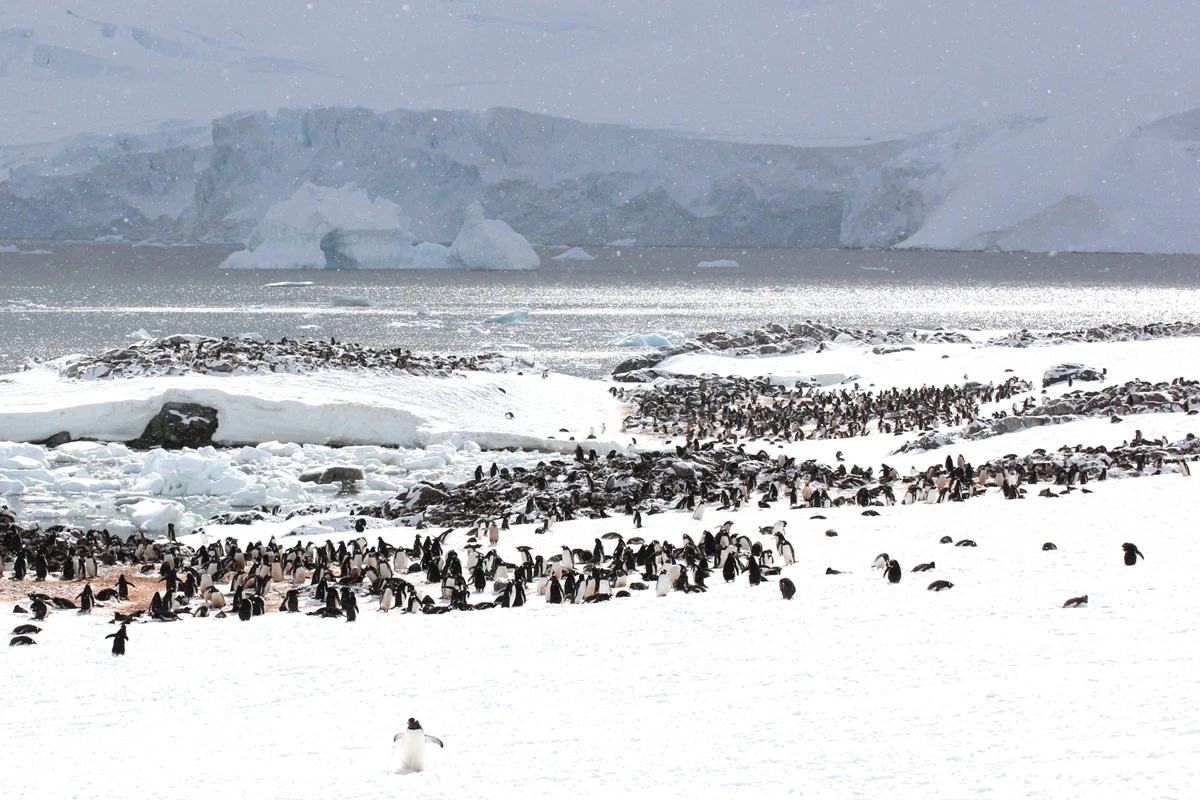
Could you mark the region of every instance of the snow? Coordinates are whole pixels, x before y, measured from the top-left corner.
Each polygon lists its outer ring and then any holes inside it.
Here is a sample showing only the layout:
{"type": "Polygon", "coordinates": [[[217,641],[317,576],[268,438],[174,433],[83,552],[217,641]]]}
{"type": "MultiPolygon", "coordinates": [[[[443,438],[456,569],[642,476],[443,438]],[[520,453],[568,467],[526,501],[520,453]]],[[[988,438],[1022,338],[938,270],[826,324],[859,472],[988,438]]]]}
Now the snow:
{"type": "MultiPolygon", "coordinates": [[[[445,376],[383,375],[367,371],[326,371],[301,375],[278,373],[237,376],[193,375],[80,382],[59,377],[53,364],[10,375],[0,386],[0,440],[39,441],[67,429],[74,437],[126,442],[138,437],[165,402],[197,403],[218,410],[219,424],[213,439],[220,442],[255,443],[273,440],[303,443],[380,444],[406,446],[440,444],[455,437],[470,439],[487,448],[528,447],[546,451],[573,452],[575,444],[556,438],[559,427],[585,431],[600,420],[611,430],[620,430],[617,402],[596,387],[596,382],[554,373],[542,379],[540,368],[520,373],[464,372],[445,376]],[[540,431],[530,425],[537,419],[553,420],[540,431]]],[[[30,458],[25,453],[8,458],[30,458]]],[[[627,442],[608,444],[623,448],[627,442]]]]}
{"type": "Polygon", "coordinates": [[[501,220],[485,219],[482,205],[473,202],[465,211],[463,225],[450,248],[449,257],[468,269],[505,270],[526,270],[537,269],[540,265],[540,259],[526,239],[501,220]]]}
{"type": "Polygon", "coordinates": [[[687,334],[677,331],[661,330],[643,334],[632,333],[614,339],[610,344],[617,347],[644,348],[650,348],[667,347],[679,344],[689,338],[687,334]]]}
{"type": "MultiPolygon", "coordinates": [[[[473,796],[499,779],[512,795],[652,794],[657,797],[764,795],[930,797],[1117,796],[1133,785],[1139,798],[1187,797],[1195,781],[1200,690],[1195,681],[1196,609],[1192,590],[1200,543],[1191,533],[1195,478],[1174,473],[1089,483],[1092,492],[1006,502],[994,491],[962,503],[881,507],[869,518],[856,505],[822,509],[755,508],[647,515],[638,536],[675,542],[724,523],[771,547],[761,529],[784,519],[798,562],[781,570],[798,588],[794,601],[781,601],[775,580],[756,587],[711,576],[707,594],[638,592],[605,604],[552,606],[531,591],[526,607],[434,616],[377,613],[367,597],[356,623],[273,613],[244,622],[211,618],[131,625],[127,656],[109,656],[110,612],[52,611],[36,647],[0,649],[8,682],[7,712],[22,723],[0,738],[13,764],[39,764],[50,746],[74,753],[48,770],[7,770],[5,787],[15,796],[93,797],[118,784],[125,796],[155,796],[164,785],[201,784],[217,795],[293,798],[298,780],[306,793],[371,798],[473,796]],[[149,702],[157,719],[187,719],[197,730],[224,731],[233,717],[254,736],[205,735],[202,758],[180,758],[180,740],[128,721],[145,717],[149,702]],[[421,774],[401,774],[394,736],[412,715],[443,742],[421,774]],[[900,561],[902,582],[889,586],[870,565],[880,551],[900,561]],[[1120,544],[1135,541],[1147,560],[1123,567],[1120,544]],[[977,549],[940,545],[942,535],[977,540],[977,549]],[[948,593],[925,590],[934,578],[955,583],[948,593]],[[1065,599],[1083,594],[1089,606],[1064,610],[1065,599]],[[932,574],[907,571],[927,560],[937,562],[932,574]]],[[[296,476],[320,466],[355,465],[382,482],[469,474],[475,462],[525,466],[570,448],[592,425],[619,432],[621,410],[602,381],[493,372],[441,378],[352,373],[71,382],[41,367],[0,382],[0,439],[88,424],[137,431],[165,397],[220,404],[221,424],[240,428],[254,447],[135,453],[119,443],[75,442],[52,449],[21,443],[0,443],[0,482],[36,475],[30,518],[52,514],[74,488],[117,482],[118,510],[110,529],[127,533],[177,520],[190,530],[189,492],[220,491],[225,503],[330,500],[337,488],[298,483],[296,476]],[[335,449],[314,442],[349,430],[377,443],[335,449]],[[390,450],[391,426],[423,449],[390,450]],[[531,454],[488,449],[514,445],[540,448],[531,454]]],[[[746,374],[862,373],[862,386],[915,386],[1040,376],[1047,366],[1072,360],[1108,368],[1107,381],[1170,379],[1200,356],[1200,340],[1183,338],[1015,348],[932,344],[879,356],[863,345],[833,345],[818,353],[755,359],[689,354],[670,360],[677,370],[746,374]]],[[[830,461],[839,449],[850,463],[923,468],[953,452],[973,461],[1067,444],[1116,445],[1138,431],[1175,440],[1196,431],[1197,417],[1178,412],[1073,421],[896,457],[893,436],[795,442],[780,451],[830,461]]],[[[352,519],[338,512],[205,529],[210,540],[317,542],[344,538],[352,519]]],[[[612,532],[635,535],[628,516],[610,518],[557,523],[548,535],[521,524],[502,532],[497,551],[509,559],[522,544],[546,557],[612,532]]],[[[366,537],[408,544],[414,531],[370,518],[366,537]]],[[[50,580],[38,589],[63,597],[79,590],[50,580]]],[[[446,545],[461,552],[467,533],[457,528],[446,545]]]]}

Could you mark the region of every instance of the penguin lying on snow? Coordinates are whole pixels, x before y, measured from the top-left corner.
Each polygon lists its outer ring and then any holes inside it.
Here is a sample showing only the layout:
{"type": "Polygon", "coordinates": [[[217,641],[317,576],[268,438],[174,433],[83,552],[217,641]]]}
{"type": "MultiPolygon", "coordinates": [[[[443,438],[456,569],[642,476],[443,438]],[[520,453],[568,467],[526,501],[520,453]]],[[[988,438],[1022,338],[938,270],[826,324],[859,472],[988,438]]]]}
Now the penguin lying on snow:
{"type": "Polygon", "coordinates": [[[1082,595],[1082,596],[1070,598],[1063,605],[1064,608],[1076,608],[1088,605],[1088,595],[1082,595]]]}
{"type": "Polygon", "coordinates": [[[414,718],[409,718],[407,730],[394,735],[394,741],[403,739],[402,746],[402,768],[408,772],[419,772],[425,768],[427,742],[433,743],[440,747],[445,747],[439,738],[425,734],[418,721],[414,718]]]}
{"type": "Polygon", "coordinates": [[[928,591],[932,591],[939,592],[953,588],[954,584],[949,581],[943,580],[938,580],[931,583],[927,588],[928,591]]]}

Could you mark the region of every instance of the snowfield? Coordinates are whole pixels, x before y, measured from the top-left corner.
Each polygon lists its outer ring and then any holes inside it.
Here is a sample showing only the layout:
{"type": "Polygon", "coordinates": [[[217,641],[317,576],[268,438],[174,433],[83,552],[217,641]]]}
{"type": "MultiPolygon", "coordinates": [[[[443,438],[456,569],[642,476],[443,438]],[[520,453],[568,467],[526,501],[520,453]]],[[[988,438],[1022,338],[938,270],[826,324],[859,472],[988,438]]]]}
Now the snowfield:
{"type": "MultiPolygon", "coordinates": [[[[512,562],[522,545],[545,557],[592,544],[606,533],[678,543],[724,524],[773,550],[770,527],[782,519],[798,560],[761,586],[711,573],[705,593],[639,591],[604,603],[551,605],[530,586],[526,606],[440,614],[377,613],[378,598],[360,596],[357,622],[275,612],[287,583],[271,588],[267,614],[242,622],[235,615],[132,624],[126,657],[109,655],[112,605],[89,614],[52,610],[34,647],[1,648],[10,724],[0,736],[7,790],[15,797],[159,796],[165,787],[203,787],[205,794],[283,798],[330,795],[370,798],[567,795],[700,796],[966,798],[1188,798],[1200,763],[1200,685],[1195,681],[1199,602],[1195,594],[1194,477],[1166,468],[1160,475],[1088,482],[1089,491],[1008,501],[994,488],[968,501],[875,507],[789,508],[786,500],[767,507],[647,514],[640,531],[616,508],[608,519],[560,520],[546,534],[525,523],[500,532],[497,551],[512,562]],[[402,774],[395,735],[412,715],[444,742],[423,773],[402,774]],[[891,586],[871,564],[884,551],[901,564],[902,580],[891,586]],[[1129,568],[1122,561],[1121,543],[1134,542],[1146,558],[1129,568]],[[778,581],[786,576],[798,589],[792,601],[781,600],[778,581]],[[977,548],[939,543],[943,536],[977,541],[977,548]],[[1086,593],[1088,606],[1067,610],[1063,602],[1086,593]],[[955,584],[948,592],[926,590],[938,578],[955,584]]],[[[614,445],[632,446],[607,382],[503,373],[434,378],[328,375],[200,376],[68,381],[44,369],[4,376],[0,437],[39,419],[100,419],[133,430],[137,397],[158,399],[166,392],[226,401],[248,429],[299,416],[279,395],[331,409],[326,420],[368,432],[367,419],[405,411],[442,438],[492,431],[477,459],[486,465],[490,447],[536,441],[535,459],[559,457],[548,431],[606,425],[614,445]],[[518,409],[512,420],[492,421],[501,407],[518,409]]],[[[1036,387],[995,407],[1041,396],[1040,375],[1052,365],[1073,360],[1108,369],[1106,382],[1047,387],[1049,398],[1131,379],[1170,380],[1196,361],[1198,339],[1179,338],[1022,348],[930,344],[880,357],[858,344],[774,360],[679,356],[676,371],[809,374],[826,361],[830,372],[862,372],[863,386],[918,386],[1024,377],[1036,387]]],[[[1077,419],[929,451],[892,452],[913,435],[745,445],[824,461],[921,469],[961,453],[975,462],[1041,447],[1119,445],[1137,435],[1174,442],[1200,430],[1196,414],[1177,412],[1077,419]]],[[[225,537],[292,544],[346,539],[353,518],[337,511],[240,525],[214,525],[180,538],[193,547],[225,537]]],[[[0,473],[10,476],[62,450],[83,458],[104,445],[77,443],[54,449],[12,444],[0,452],[0,473]]],[[[5,563],[0,596],[9,607],[32,589],[74,598],[79,582],[16,583],[5,563]]],[[[363,537],[408,546],[418,532],[372,517],[363,537]]],[[[462,553],[469,533],[462,527],[448,533],[444,546],[462,553]]],[[[284,444],[263,445],[282,471],[284,444]]],[[[639,434],[638,449],[674,445],[639,434]]],[[[383,447],[361,447],[363,458],[379,458],[383,447]]],[[[420,592],[438,593],[415,574],[420,592]]],[[[490,586],[471,601],[493,599],[490,586]]]]}
{"type": "MultiPolygon", "coordinates": [[[[744,533],[783,517],[800,561],[782,572],[798,585],[794,601],[782,602],[774,581],[755,587],[711,581],[709,593],[655,597],[653,590],[598,605],[552,606],[532,595],[527,607],[433,616],[376,613],[370,600],[356,623],[271,613],[244,624],[233,617],[131,626],[127,657],[112,659],[101,614],[53,613],[36,647],[0,649],[8,682],[10,716],[20,722],[0,738],[10,763],[6,783],[20,797],[154,796],[165,785],[203,785],[208,792],[278,798],[321,793],[383,799],[412,793],[431,798],[560,792],[593,798],[614,792],[672,797],[736,796],[748,790],[809,797],[1186,797],[1198,776],[1200,692],[1195,681],[1196,604],[1192,587],[1200,547],[1185,521],[1192,518],[1190,480],[1175,475],[1101,484],[1094,494],[1006,503],[997,496],[956,505],[885,509],[879,518],[863,518],[857,508],[794,512],[743,511],[729,516],[744,533]],[[446,743],[422,774],[401,775],[394,735],[411,715],[446,743]],[[888,586],[869,565],[885,549],[905,567],[935,559],[938,568],[888,586]],[[1132,539],[1148,557],[1134,568],[1122,566],[1120,544],[1132,539]],[[975,538],[978,549],[937,544],[942,534],[975,538]],[[1092,600],[1084,609],[1062,609],[1062,601],[1086,592],[1092,600]],[[43,770],[47,748],[73,753],[43,770]],[[955,582],[947,593],[925,591],[935,577],[955,582]],[[848,573],[826,577],[827,565],[848,573]],[[1061,549],[1042,553],[1046,539],[1061,549]]],[[[607,529],[632,534],[627,518],[556,526],[551,538],[516,530],[500,539],[504,551],[526,541],[547,552],[564,542],[586,547],[607,529]]],[[[673,514],[647,518],[644,537],[676,539],[719,523],[673,514]]]]}

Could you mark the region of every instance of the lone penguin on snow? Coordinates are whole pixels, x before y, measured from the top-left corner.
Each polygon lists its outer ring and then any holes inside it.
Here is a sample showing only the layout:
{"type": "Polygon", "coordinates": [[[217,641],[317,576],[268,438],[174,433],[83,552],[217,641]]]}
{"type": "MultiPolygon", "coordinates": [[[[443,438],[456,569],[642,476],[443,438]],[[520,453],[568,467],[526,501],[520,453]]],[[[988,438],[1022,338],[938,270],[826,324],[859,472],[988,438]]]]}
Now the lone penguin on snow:
{"type": "Polygon", "coordinates": [[[1124,553],[1124,563],[1128,566],[1132,566],[1136,564],[1139,556],[1144,559],[1144,555],[1140,551],[1135,544],[1126,542],[1122,546],[1124,553]]]}
{"type": "Polygon", "coordinates": [[[394,741],[403,739],[402,746],[402,768],[408,772],[420,772],[425,768],[426,758],[426,742],[433,743],[440,747],[445,747],[439,738],[425,734],[418,721],[414,718],[409,718],[407,729],[395,735],[394,741]]]}
{"type": "Polygon", "coordinates": [[[112,655],[117,656],[123,656],[125,653],[125,644],[128,638],[127,627],[127,623],[122,623],[120,629],[115,633],[104,638],[113,638],[112,655]]]}

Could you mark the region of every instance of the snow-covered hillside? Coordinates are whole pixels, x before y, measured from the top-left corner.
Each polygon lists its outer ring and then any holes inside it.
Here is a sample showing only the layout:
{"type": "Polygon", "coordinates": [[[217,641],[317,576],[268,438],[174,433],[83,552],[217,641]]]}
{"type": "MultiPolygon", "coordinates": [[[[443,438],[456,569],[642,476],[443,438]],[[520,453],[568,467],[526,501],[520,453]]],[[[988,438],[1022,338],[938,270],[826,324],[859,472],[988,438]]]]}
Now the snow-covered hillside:
{"type": "Polygon", "coordinates": [[[1200,147],[1199,18],[1190,3],[1173,1],[985,5],[944,0],[880,4],[856,0],[758,0],[752,3],[688,2],[573,4],[512,0],[412,0],[406,3],[179,2],[84,0],[70,4],[19,2],[0,8],[0,236],[80,238],[114,234],[173,239],[236,239],[246,235],[266,207],[290,195],[305,180],[340,186],[352,180],[400,204],[423,238],[450,240],[471,200],[534,240],[583,244],[628,237],[645,244],[843,245],[1200,252],[1200,147]]]}

